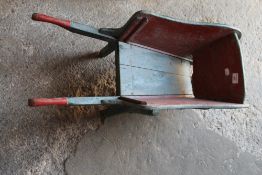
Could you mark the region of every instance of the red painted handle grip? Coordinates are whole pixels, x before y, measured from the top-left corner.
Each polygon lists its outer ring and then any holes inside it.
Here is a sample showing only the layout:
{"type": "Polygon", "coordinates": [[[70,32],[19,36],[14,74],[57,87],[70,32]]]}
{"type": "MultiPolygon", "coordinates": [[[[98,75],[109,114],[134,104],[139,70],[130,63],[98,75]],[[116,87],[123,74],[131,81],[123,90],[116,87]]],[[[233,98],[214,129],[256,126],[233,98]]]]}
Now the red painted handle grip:
{"type": "Polygon", "coordinates": [[[42,14],[36,13],[35,13],[32,15],[32,19],[38,21],[46,22],[54,24],[60,26],[64,28],[70,28],[70,21],[68,20],[64,20],[56,18],[42,14]]]}
{"type": "Polygon", "coordinates": [[[56,105],[60,105],[64,106],[69,104],[68,103],[67,98],[32,98],[34,99],[29,99],[28,101],[28,105],[33,107],[37,106],[41,106],[56,105]]]}

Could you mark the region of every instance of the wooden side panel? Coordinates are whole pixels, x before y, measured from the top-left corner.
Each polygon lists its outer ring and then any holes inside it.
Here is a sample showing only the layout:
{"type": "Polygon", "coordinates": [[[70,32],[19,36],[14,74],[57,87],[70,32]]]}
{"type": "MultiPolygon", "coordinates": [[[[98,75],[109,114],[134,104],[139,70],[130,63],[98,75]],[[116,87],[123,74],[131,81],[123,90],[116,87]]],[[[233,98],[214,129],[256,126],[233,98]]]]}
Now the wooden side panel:
{"type": "Polygon", "coordinates": [[[194,58],[194,66],[192,82],[195,97],[205,99],[220,101],[239,103],[243,103],[245,94],[244,79],[243,70],[242,65],[241,54],[238,41],[236,34],[231,34],[197,51],[193,54],[194,58]]]}
{"type": "Polygon", "coordinates": [[[117,65],[119,73],[119,81],[120,95],[157,95],[180,94],[192,94],[191,76],[190,69],[190,63],[177,58],[166,55],[128,44],[119,42],[119,46],[118,57],[117,65]]]}
{"type": "Polygon", "coordinates": [[[121,59],[119,60],[119,64],[122,65],[130,66],[152,70],[170,73],[183,76],[187,76],[190,77],[191,75],[191,66],[189,61],[182,60],[178,58],[171,56],[163,54],[139,47],[132,45],[124,43],[119,44],[120,49],[121,59]]]}
{"type": "Polygon", "coordinates": [[[129,66],[121,65],[120,68],[121,95],[152,95],[175,94],[192,94],[191,83],[191,79],[192,78],[183,76],[162,72],[145,69],[129,66]]]}
{"type": "Polygon", "coordinates": [[[248,107],[248,105],[246,105],[235,103],[222,102],[209,100],[202,99],[198,99],[193,97],[171,95],[167,96],[129,96],[127,97],[135,100],[147,102],[147,105],[136,105],[136,107],[144,109],[228,109],[239,108],[248,107]]]}
{"type": "Polygon", "coordinates": [[[241,35],[239,31],[233,28],[229,27],[225,25],[218,24],[196,23],[188,23],[173,19],[148,13],[142,11],[136,13],[131,19],[125,27],[123,32],[119,39],[120,41],[149,48],[157,51],[163,53],[171,54],[172,55],[185,56],[200,48],[213,42],[218,39],[230,34],[236,32],[241,35]]]}

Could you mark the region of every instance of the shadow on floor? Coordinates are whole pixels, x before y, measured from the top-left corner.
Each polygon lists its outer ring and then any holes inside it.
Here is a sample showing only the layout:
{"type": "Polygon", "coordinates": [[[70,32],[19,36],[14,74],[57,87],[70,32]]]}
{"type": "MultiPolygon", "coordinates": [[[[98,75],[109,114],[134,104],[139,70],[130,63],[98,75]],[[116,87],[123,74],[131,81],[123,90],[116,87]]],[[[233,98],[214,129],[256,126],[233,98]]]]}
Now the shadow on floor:
{"type": "Polygon", "coordinates": [[[226,138],[219,135],[205,128],[197,114],[191,110],[183,110],[185,111],[163,112],[162,115],[156,118],[152,117],[143,117],[142,115],[128,114],[119,115],[108,120],[104,126],[96,132],[87,133],[80,142],[77,147],[75,154],[66,161],[66,172],[69,174],[104,174],[108,175],[125,174],[154,174],[158,175],[163,174],[189,175],[232,174],[245,175],[247,174],[258,175],[262,173],[262,161],[257,160],[254,156],[238,150],[235,144],[226,138]]]}

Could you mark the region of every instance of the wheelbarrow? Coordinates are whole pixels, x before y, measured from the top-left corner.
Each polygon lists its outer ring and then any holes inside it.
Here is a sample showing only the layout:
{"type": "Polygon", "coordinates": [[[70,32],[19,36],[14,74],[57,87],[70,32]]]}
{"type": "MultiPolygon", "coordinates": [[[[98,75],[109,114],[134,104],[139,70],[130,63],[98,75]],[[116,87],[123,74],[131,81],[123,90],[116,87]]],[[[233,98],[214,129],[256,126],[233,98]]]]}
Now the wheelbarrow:
{"type": "Polygon", "coordinates": [[[244,103],[245,92],[244,77],[239,39],[241,38],[241,32],[237,29],[226,25],[218,24],[184,22],[179,20],[150,13],[143,11],[137,11],[122,28],[103,28],[97,29],[91,26],[52,17],[36,13],[31,16],[33,20],[51,23],[64,28],[72,32],[104,41],[108,43],[99,53],[99,57],[104,57],[115,51],[116,79],[116,96],[74,97],[46,98],[35,98],[29,99],[29,106],[36,106],[59,105],[67,106],[84,105],[109,105],[107,112],[112,114],[127,111],[139,112],[152,115],[156,115],[162,109],[229,109],[247,107],[244,103]]]}

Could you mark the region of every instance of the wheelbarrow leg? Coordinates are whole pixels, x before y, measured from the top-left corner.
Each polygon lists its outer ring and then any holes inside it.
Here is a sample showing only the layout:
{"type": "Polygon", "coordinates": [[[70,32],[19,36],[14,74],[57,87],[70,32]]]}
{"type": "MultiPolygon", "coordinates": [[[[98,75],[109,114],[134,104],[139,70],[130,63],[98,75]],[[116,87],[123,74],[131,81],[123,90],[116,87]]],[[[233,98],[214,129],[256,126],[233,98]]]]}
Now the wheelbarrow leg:
{"type": "Polygon", "coordinates": [[[107,109],[100,111],[100,115],[103,123],[105,119],[113,116],[116,115],[124,113],[137,113],[151,116],[155,116],[159,115],[159,110],[157,109],[143,109],[135,107],[120,105],[112,105],[107,109]]]}
{"type": "Polygon", "coordinates": [[[116,105],[115,106],[111,106],[107,109],[100,111],[101,122],[104,123],[105,119],[113,116],[119,114],[124,113],[129,111],[128,107],[116,105]]]}
{"type": "Polygon", "coordinates": [[[109,42],[104,48],[100,50],[99,55],[100,58],[105,57],[111,53],[116,49],[116,43],[112,42],[109,42]]]}

